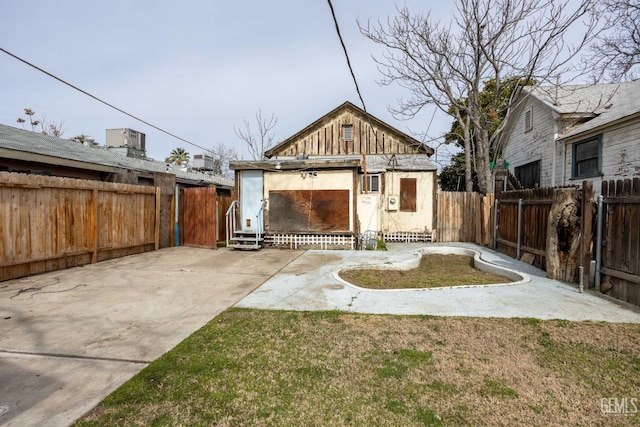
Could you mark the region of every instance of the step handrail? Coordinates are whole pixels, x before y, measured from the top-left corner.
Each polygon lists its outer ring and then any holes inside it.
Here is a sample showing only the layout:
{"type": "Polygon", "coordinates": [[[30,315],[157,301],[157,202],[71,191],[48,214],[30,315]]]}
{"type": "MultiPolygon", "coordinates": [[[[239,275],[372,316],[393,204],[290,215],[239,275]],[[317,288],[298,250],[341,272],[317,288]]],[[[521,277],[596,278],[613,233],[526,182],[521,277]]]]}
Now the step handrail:
{"type": "Polygon", "coordinates": [[[255,240],[256,248],[260,248],[260,238],[263,233],[263,221],[261,221],[261,217],[263,213],[266,201],[262,199],[260,208],[256,216],[256,238],[255,240]]]}
{"type": "Polygon", "coordinates": [[[233,200],[225,214],[226,238],[226,246],[228,247],[230,243],[232,235],[235,231],[236,227],[236,218],[237,200],[233,200]]]}

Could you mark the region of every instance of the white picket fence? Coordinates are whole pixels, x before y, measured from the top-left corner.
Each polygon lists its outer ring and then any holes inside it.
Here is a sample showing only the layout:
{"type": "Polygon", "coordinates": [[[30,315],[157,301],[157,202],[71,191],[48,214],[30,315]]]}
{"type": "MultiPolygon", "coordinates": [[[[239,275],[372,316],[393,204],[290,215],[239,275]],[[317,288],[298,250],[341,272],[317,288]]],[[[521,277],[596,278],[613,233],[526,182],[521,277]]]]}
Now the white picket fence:
{"type": "Polygon", "coordinates": [[[355,236],[333,235],[312,235],[278,234],[270,234],[266,237],[265,241],[277,247],[288,247],[291,249],[297,249],[300,247],[312,247],[322,249],[333,249],[340,248],[353,250],[355,247],[355,236]]]}
{"type": "Polygon", "coordinates": [[[395,232],[393,233],[383,233],[383,240],[386,242],[400,242],[404,243],[417,242],[432,242],[434,241],[432,233],[422,232],[395,232]]]}

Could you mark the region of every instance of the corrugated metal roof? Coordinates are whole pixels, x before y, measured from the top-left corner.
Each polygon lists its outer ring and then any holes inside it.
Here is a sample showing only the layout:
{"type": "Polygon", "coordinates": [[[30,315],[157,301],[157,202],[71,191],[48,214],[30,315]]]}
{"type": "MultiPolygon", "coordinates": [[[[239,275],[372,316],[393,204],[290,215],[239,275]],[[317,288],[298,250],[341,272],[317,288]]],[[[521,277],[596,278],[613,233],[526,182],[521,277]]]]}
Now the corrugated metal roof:
{"type": "Polygon", "coordinates": [[[162,172],[175,174],[177,179],[194,183],[210,183],[220,186],[233,187],[233,181],[220,176],[196,172],[186,171],[171,167],[164,162],[131,158],[103,147],[93,147],[56,137],[0,124],[0,147],[21,152],[43,155],[55,158],[71,160],[111,167],[147,172],[162,172]]]}
{"type": "Polygon", "coordinates": [[[385,171],[396,169],[406,171],[432,171],[437,170],[437,165],[425,154],[397,154],[395,155],[367,155],[366,158],[368,172],[385,171]]]}
{"type": "MultiPolygon", "coordinates": [[[[249,170],[253,169],[274,171],[278,170],[307,169],[316,167],[335,168],[345,167],[344,162],[353,162],[352,167],[360,165],[362,168],[362,155],[340,155],[338,156],[310,156],[302,158],[290,157],[281,157],[277,160],[273,159],[269,159],[261,161],[236,161],[231,163],[230,168],[238,170],[249,170]]],[[[393,169],[407,171],[430,171],[437,170],[437,166],[426,153],[417,153],[416,154],[376,155],[366,155],[367,171],[372,173],[389,171],[393,169]]]]}
{"type": "Polygon", "coordinates": [[[636,81],[612,84],[584,85],[557,87],[537,87],[528,91],[531,95],[540,100],[556,112],[563,114],[587,114],[592,113],[597,116],[570,129],[562,138],[573,136],[598,128],[632,115],[640,113],[640,79],[636,81]]]}

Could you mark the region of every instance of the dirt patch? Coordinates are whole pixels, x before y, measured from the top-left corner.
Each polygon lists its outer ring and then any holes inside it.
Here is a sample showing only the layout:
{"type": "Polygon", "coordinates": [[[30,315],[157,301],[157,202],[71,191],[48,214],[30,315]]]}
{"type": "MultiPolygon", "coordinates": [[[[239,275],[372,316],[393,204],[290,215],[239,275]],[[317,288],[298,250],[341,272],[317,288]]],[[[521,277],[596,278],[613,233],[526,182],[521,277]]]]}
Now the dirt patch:
{"type": "Polygon", "coordinates": [[[426,254],[421,257],[419,268],[408,270],[354,269],[341,271],[339,274],[342,279],[359,287],[374,289],[393,289],[426,288],[504,283],[508,283],[512,281],[505,277],[481,271],[475,268],[473,258],[463,255],[426,254]]]}

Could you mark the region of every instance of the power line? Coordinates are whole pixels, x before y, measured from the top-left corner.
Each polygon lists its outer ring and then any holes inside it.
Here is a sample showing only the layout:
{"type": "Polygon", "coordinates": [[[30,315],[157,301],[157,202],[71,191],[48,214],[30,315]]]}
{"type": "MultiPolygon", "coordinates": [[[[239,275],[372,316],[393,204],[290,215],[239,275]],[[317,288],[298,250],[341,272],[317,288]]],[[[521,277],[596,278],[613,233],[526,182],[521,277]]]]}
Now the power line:
{"type": "Polygon", "coordinates": [[[327,0],[331,11],[337,34],[345,55],[347,63],[349,69],[354,83],[356,88],[357,93],[363,106],[363,109],[366,114],[366,109],[365,104],[358,85],[355,74],[351,65],[350,59],[348,54],[347,49],[342,37],[337,19],[335,13],[333,5],[331,0],[327,0]]]}
{"type": "Polygon", "coordinates": [[[66,81],[43,69],[35,65],[0,47],[0,51],[37,70],[70,87],[117,111],[130,117],[144,124],[170,136],[188,144],[201,149],[207,152],[211,150],[189,141],[144,120],[117,107],[66,81]]]}

